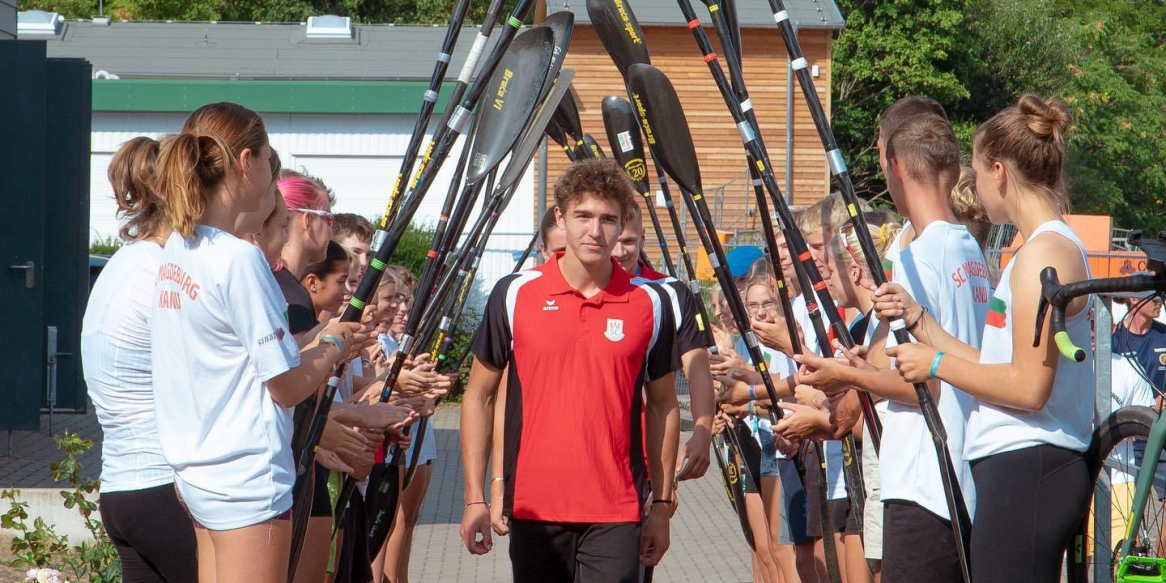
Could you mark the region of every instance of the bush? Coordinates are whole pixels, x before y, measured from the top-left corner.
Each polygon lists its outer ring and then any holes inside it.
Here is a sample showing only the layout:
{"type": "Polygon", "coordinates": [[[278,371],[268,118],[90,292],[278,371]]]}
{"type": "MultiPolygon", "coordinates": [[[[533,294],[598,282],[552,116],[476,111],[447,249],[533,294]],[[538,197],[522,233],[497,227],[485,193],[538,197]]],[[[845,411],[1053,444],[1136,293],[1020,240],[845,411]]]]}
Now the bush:
{"type": "Polygon", "coordinates": [[[89,253],[93,254],[111,256],[123,245],[123,241],[115,236],[110,235],[91,243],[89,253]]]}
{"type": "Polygon", "coordinates": [[[54,436],[57,448],[65,453],[66,458],[51,465],[55,481],[68,481],[72,489],[60,491],[66,508],[75,509],[81,514],[95,541],[69,547],[67,536],[56,534],[54,526],[37,516],[29,526],[28,503],[18,501],[19,492],[13,489],[0,491],[0,498],[11,500],[11,508],[0,519],[0,526],[18,532],[11,542],[11,550],[14,556],[11,566],[18,568],[41,569],[50,568],[69,575],[76,582],[87,581],[93,583],[120,583],[122,579],[120,559],[100,520],[93,516],[99,505],[86,497],[98,491],[99,481],[81,477],[82,464],[76,459],[95,444],[67,431],[62,436],[54,436]]]}

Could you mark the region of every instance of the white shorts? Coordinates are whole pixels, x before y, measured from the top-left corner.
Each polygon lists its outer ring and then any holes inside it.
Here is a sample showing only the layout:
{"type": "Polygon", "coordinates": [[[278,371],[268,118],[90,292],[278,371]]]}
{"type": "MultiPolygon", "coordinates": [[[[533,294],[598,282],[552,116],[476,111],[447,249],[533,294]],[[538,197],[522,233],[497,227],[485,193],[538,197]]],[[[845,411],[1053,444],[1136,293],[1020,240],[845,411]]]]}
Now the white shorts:
{"type": "MultiPolygon", "coordinates": [[[[418,466],[423,465],[437,458],[435,439],[435,433],[433,427],[433,419],[431,417],[426,425],[426,429],[418,460],[418,466]]],[[[404,463],[409,466],[414,450],[418,441],[418,437],[415,433],[406,452],[404,458],[404,463]]],[[[416,424],[413,430],[416,431],[416,424]]]]}
{"type": "MultiPolygon", "coordinates": [[[[862,461],[862,470],[866,491],[863,522],[863,544],[865,559],[882,560],[883,532],[883,506],[880,495],[879,468],[879,460],[869,433],[864,423],[863,436],[862,461]]],[[[879,414],[881,422],[882,414],[879,414]]]]}

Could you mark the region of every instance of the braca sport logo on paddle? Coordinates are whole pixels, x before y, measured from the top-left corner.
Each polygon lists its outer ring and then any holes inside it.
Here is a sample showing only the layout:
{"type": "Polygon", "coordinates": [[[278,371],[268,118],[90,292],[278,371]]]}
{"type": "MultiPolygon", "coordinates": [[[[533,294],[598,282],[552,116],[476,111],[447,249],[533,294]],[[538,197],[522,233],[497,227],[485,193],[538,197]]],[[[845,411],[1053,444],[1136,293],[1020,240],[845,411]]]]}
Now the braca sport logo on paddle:
{"type": "Polygon", "coordinates": [[[623,329],[624,323],[622,319],[609,318],[607,321],[607,328],[604,335],[609,341],[617,342],[621,340],[625,337],[623,329]]]}

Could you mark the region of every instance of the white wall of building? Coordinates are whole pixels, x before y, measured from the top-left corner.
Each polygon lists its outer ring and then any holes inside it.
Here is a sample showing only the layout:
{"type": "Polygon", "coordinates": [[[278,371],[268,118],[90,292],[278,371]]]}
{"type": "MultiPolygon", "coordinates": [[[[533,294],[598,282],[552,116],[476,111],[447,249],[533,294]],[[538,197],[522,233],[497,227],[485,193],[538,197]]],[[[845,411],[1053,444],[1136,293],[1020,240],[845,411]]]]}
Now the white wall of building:
{"type": "MultiPolygon", "coordinates": [[[[321,178],[336,193],[337,203],[333,211],[355,213],[368,217],[379,217],[383,212],[415,120],[413,115],[282,114],[268,114],[264,116],[273,148],[279,153],[283,165],[321,178]]],[[[158,137],[178,131],[186,114],[95,112],[93,118],[91,175],[91,241],[117,235],[119,224],[116,214],[117,208],[107,176],[109,162],[121,143],[140,135],[158,137]]],[[[534,172],[528,169],[510,205],[501,218],[488,244],[479,273],[479,292],[486,291],[497,278],[511,271],[516,258],[525,248],[533,232],[534,172]]],[[[460,144],[455,147],[415,216],[414,224],[436,223],[461,148],[460,144]]]]}

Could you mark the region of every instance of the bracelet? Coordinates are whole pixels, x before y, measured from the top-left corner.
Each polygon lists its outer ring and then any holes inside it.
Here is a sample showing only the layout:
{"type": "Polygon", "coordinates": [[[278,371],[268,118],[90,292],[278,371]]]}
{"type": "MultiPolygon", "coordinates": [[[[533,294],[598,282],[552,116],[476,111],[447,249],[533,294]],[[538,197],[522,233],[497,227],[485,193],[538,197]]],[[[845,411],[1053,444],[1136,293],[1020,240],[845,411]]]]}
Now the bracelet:
{"type": "Polygon", "coordinates": [[[474,501],[476,502],[471,502],[464,505],[464,508],[468,508],[470,506],[479,504],[488,506],[488,504],[484,501],[474,501]]]}
{"type": "Polygon", "coordinates": [[[758,394],[757,394],[755,386],[749,385],[748,389],[749,391],[750,399],[753,401],[759,400],[758,394]]]}
{"type": "Polygon", "coordinates": [[[941,351],[936,354],[932,362],[930,370],[930,377],[934,379],[936,376],[938,368],[943,357],[945,353],[941,351]]]}
{"type": "Polygon", "coordinates": [[[666,504],[670,505],[673,504],[673,500],[659,499],[652,499],[651,504],[666,504]]]}
{"type": "Polygon", "coordinates": [[[906,326],[906,328],[908,331],[912,330],[921,322],[928,311],[926,306],[922,306],[922,310],[920,314],[914,322],[906,326]]]}
{"type": "Polygon", "coordinates": [[[344,351],[343,343],[334,335],[329,334],[321,337],[321,341],[329,341],[333,344],[343,353],[344,351]]]}
{"type": "Polygon", "coordinates": [[[503,481],[506,479],[503,477],[495,477],[491,479],[492,482],[497,481],[503,481]]]}

